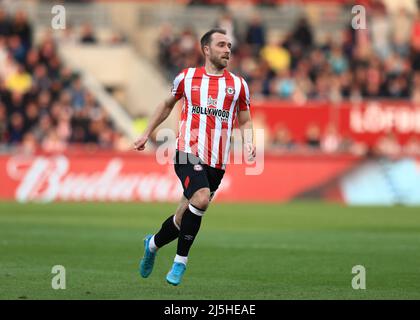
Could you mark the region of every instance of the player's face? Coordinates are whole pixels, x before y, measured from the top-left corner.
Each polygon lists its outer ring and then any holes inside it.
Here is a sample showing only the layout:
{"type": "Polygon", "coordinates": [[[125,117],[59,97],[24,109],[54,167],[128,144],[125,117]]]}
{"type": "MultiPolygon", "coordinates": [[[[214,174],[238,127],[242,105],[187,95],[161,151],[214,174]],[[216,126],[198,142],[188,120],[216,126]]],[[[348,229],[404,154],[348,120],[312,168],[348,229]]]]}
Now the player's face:
{"type": "Polygon", "coordinates": [[[213,64],[215,66],[220,69],[224,69],[227,65],[230,58],[231,50],[232,45],[229,38],[225,35],[220,33],[214,33],[212,36],[212,40],[209,47],[209,54],[208,58],[213,64]]]}

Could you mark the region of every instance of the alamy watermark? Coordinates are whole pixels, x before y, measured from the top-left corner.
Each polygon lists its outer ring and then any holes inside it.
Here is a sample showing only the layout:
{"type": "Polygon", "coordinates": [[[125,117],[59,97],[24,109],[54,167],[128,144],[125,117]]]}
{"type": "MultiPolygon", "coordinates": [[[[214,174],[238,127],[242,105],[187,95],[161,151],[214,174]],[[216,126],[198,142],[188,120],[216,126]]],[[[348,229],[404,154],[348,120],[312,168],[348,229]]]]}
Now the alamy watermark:
{"type": "Polygon", "coordinates": [[[231,130],[227,129],[217,130],[212,129],[204,135],[199,129],[190,130],[185,136],[185,141],[189,141],[189,143],[179,142],[179,149],[182,151],[186,150],[187,154],[198,152],[199,157],[192,156],[175,158],[174,146],[173,143],[176,139],[176,134],[172,129],[165,128],[157,131],[156,137],[156,141],[160,143],[156,150],[156,162],[163,165],[178,163],[179,164],[188,164],[186,163],[199,164],[201,160],[210,165],[225,164],[245,165],[245,175],[260,175],[264,169],[264,129],[256,129],[255,132],[251,129],[245,129],[242,136],[241,130],[235,128],[231,130]],[[251,141],[246,138],[254,135],[255,155],[250,152],[253,148],[252,143],[243,140],[243,135],[247,141],[251,141]],[[207,135],[212,138],[207,140],[207,135]],[[208,145],[209,141],[213,145],[208,145]]]}
{"type": "Polygon", "coordinates": [[[62,290],[66,289],[66,270],[64,266],[60,265],[56,265],[52,267],[51,273],[55,275],[52,279],[51,281],[51,285],[52,289],[57,290],[62,290]]]}
{"type": "Polygon", "coordinates": [[[352,274],[356,274],[352,279],[352,288],[356,290],[361,290],[359,289],[365,290],[366,288],[366,270],[364,266],[362,265],[357,265],[352,268],[352,274]]]}
{"type": "Polygon", "coordinates": [[[52,17],[51,24],[52,29],[57,30],[62,30],[66,28],[66,10],[64,6],[62,5],[54,5],[51,9],[51,14],[55,15],[52,17]]]}
{"type": "Polygon", "coordinates": [[[366,23],[366,8],[362,5],[354,5],[351,10],[352,15],[354,15],[352,18],[351,22],[352,28],[356,30],[360,30],[360,29],[364,30],[367,28],[366,23]]]}

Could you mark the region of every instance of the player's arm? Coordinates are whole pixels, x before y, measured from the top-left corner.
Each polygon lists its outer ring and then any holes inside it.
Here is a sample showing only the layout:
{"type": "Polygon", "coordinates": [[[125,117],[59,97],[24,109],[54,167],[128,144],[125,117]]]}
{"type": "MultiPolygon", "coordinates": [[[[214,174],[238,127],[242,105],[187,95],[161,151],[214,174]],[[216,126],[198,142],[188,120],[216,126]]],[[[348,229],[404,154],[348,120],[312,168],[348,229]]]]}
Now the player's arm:
{"type": "Polygon", "coordinates": [[[150,119],[147,127],[143,134],[135,141],[134,145],[134,149],[140,151],[144,150],[149,137],[154,130],[168,117],[177,101],[182,98],[184,91],[184,81],[186,70],[184,70],[174,79],[170,97],[160,104],[150,119]]]}
{"type": "Polygon", "coordinates": [[[241,88],[238,101],[238,121],[239,127],[241,131],[243,141],[246,152],[247,151],[249,160],[253,160],[256,155],[256,149],[253,142],[253,126],[250,113],[250,97],[248,85],[244,79],[241,79],[241,88]]]}
{"type": "Polygon", "coordinates": [[[249,109],[247,110],[239,111],[238,117],[238,121],[239,127],[241,131],[242,137],[244,144],[245,150],[247,151],[249,160],[251,160],[255,158],[256,154],[256,149],[253,140],[253,125],[249,109]]]}
{"type": "Polygon", "coordinates": [[[148,125],[146,129],[143,133],[134,143],[134,149],[140,151],[144,150],[147,142],[152,132],[168,117],[179,98],[175,96],[171,96],[161,103],[151,117],[149,121],[148,125]]]}

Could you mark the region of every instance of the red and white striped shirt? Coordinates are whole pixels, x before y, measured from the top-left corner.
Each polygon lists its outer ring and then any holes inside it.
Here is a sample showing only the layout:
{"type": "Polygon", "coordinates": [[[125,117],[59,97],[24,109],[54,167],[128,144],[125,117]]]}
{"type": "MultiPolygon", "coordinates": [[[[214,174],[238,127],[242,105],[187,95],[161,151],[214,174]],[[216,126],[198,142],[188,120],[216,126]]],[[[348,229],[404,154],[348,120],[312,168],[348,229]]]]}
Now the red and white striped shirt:
{"type": "Polygon", "coordinates": [[[179,99],[185,97],[181,115],[177,140],[177,149],[186,153],[191,153],[198,157],[206,164],[219,169],[225,169],[229,154],[232,129],[238,112],[248,110],[250,106],[249,89],[245,80],[225,70],[222,75],[215,75],[207,74],[204,67],[198,68],[189,68],[182,71],[175,79],[173,83],[172,95],[179,99]]]}

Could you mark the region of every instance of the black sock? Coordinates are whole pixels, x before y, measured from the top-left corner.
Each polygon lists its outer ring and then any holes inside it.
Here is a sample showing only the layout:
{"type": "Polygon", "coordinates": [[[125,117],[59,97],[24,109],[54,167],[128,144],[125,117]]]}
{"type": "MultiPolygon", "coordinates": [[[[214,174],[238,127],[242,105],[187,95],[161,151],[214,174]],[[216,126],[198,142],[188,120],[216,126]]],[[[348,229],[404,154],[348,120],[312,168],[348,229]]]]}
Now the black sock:
{"type": "Polygon", "coordinates": [[[161,228],[158,233],[154,235],[154,241],[157,247],[160,248],[176,239],[178,237],[179,233],[179,229],[175,226],[174,219],[174,215],[172,215],[162,224],[161,228]]]}
{"type": "MultiPolygon", "coordinates": [[[[184,212],[181,223],[181,228],[178,239],[177,255],[184,256],[188,256],[189,251],[198,232],[201,224],[202,216],[195,214],[191,212],[190,207],[184,212]]],[[[193,207],[194,211],[200,214],[204,213],[204,211],[193,207]]]]}

